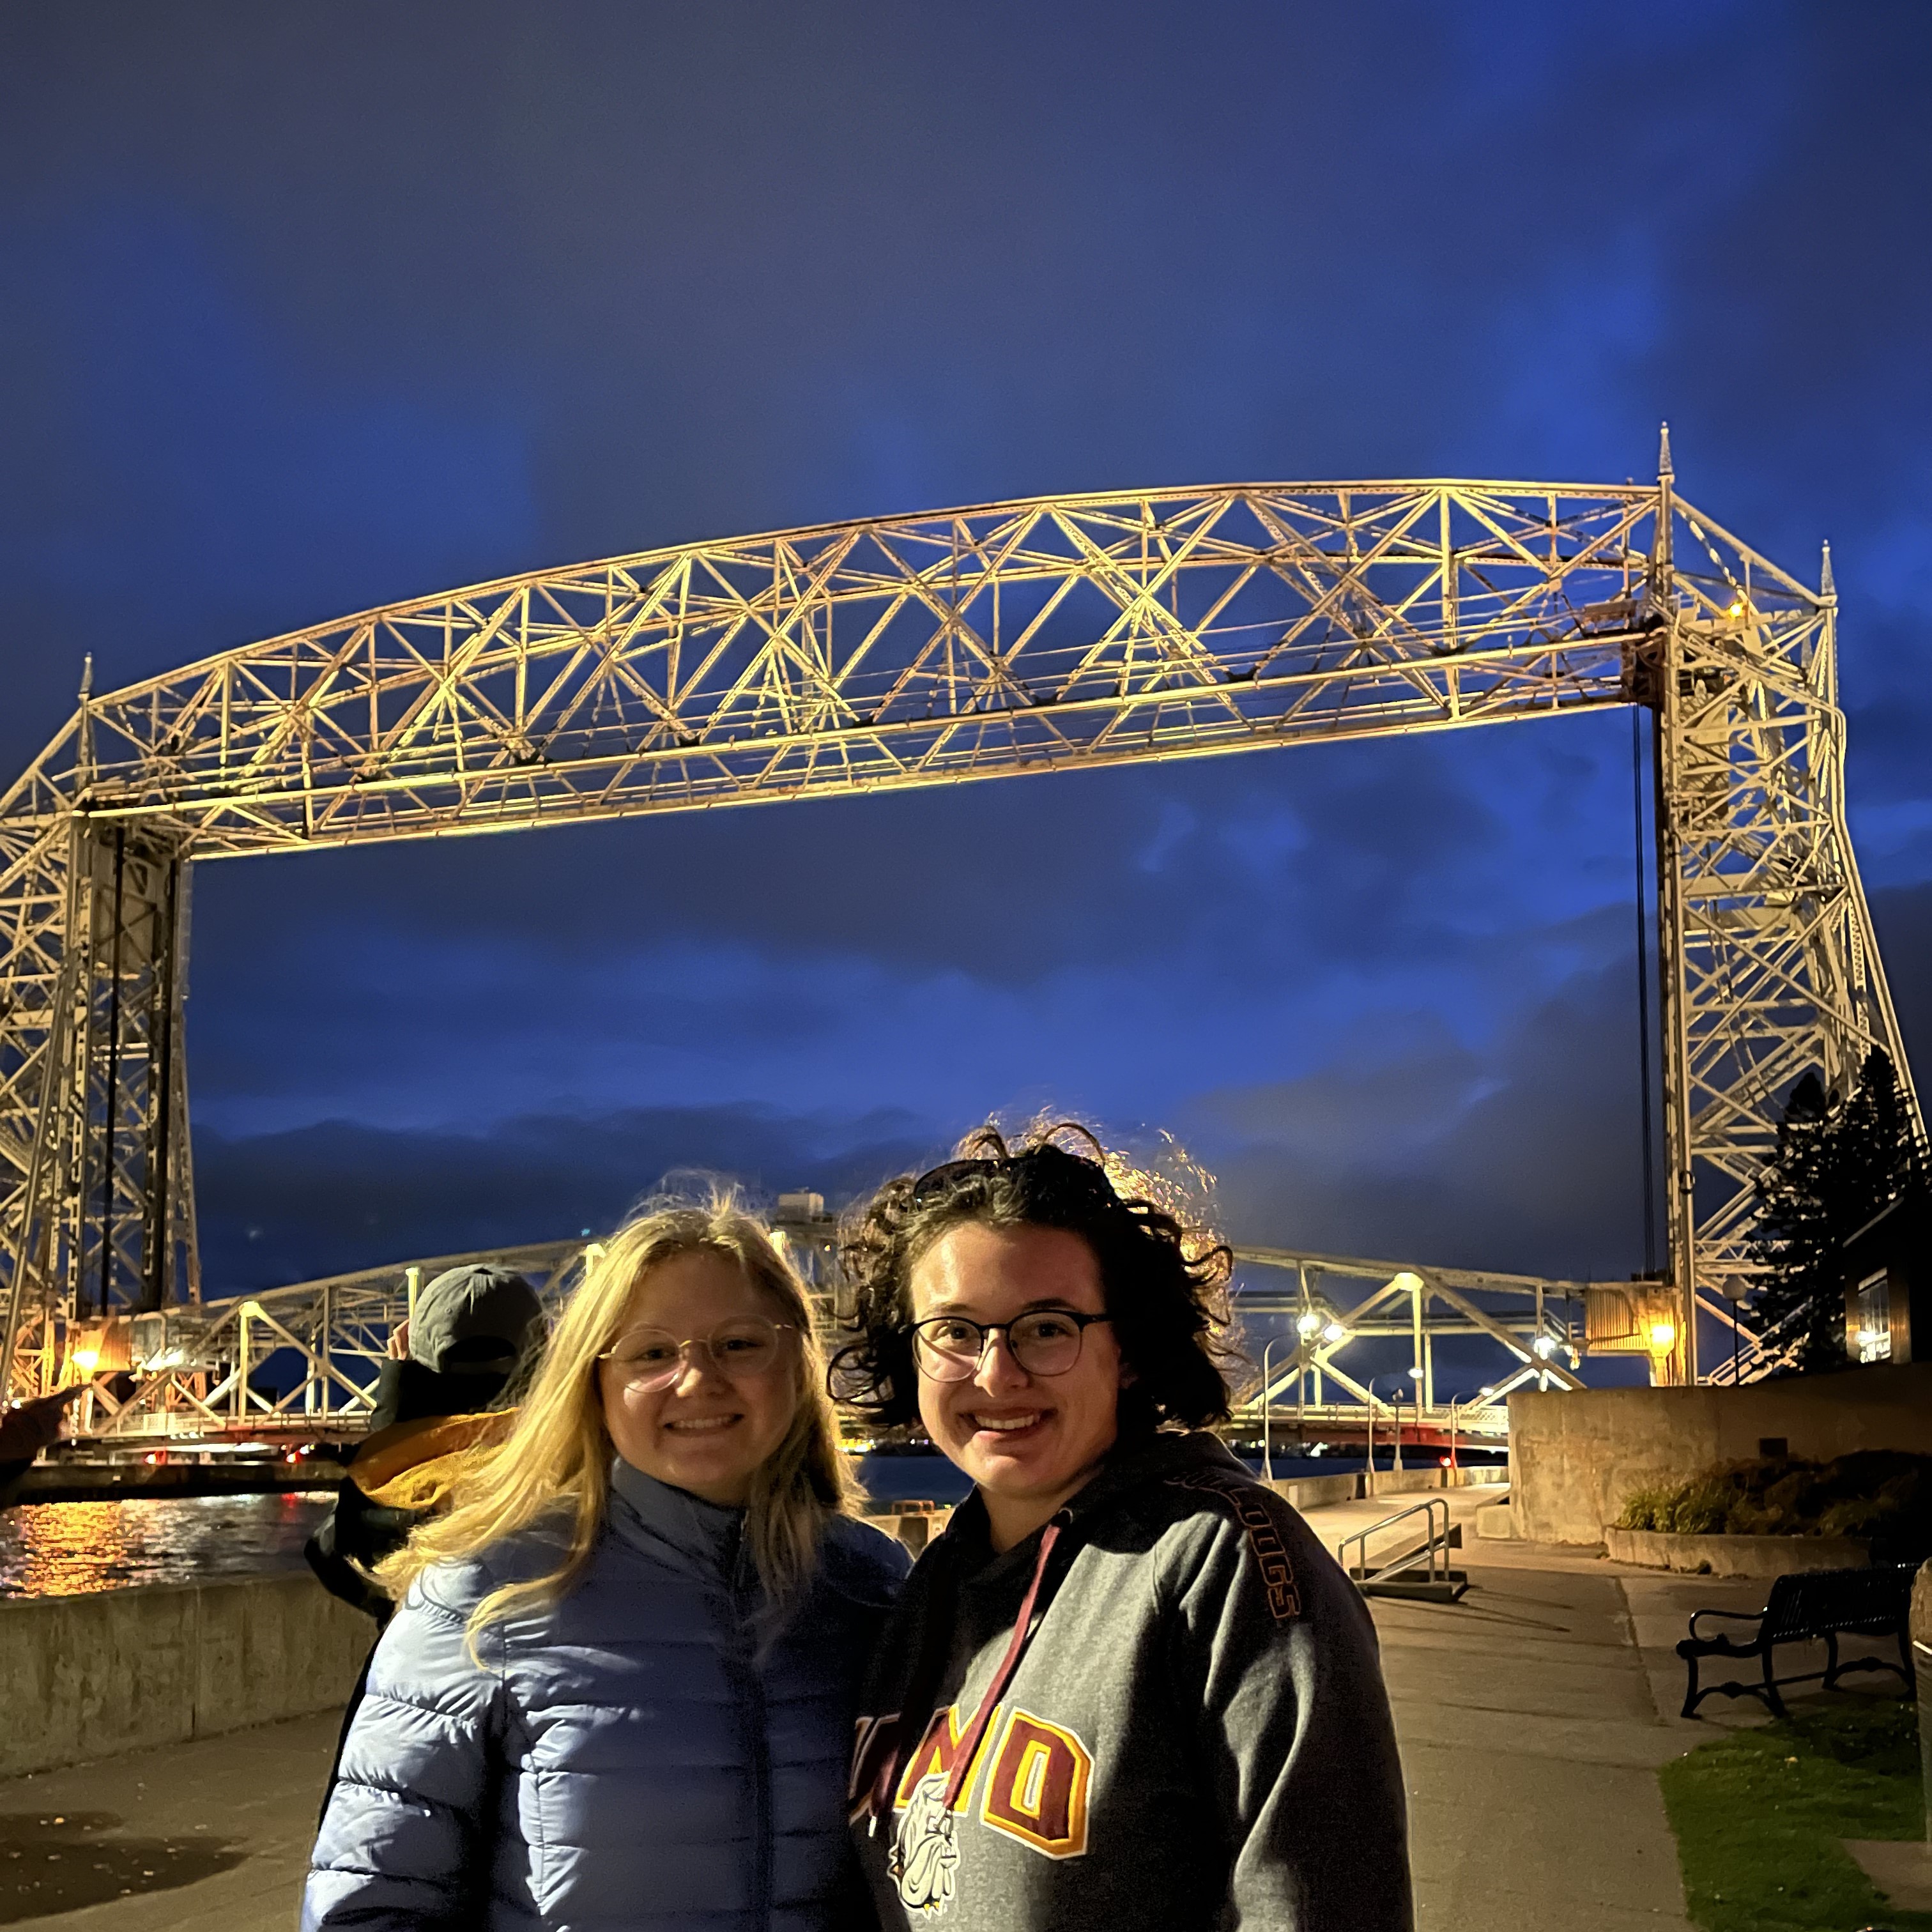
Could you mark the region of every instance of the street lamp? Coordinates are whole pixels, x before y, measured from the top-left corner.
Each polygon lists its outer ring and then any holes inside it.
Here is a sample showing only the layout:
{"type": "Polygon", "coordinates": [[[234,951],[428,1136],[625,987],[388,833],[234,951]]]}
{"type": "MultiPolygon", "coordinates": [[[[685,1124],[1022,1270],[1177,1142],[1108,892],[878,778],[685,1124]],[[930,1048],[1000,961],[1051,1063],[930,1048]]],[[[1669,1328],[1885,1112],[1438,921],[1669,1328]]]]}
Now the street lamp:
{"type": "MultiPolygon", "coordinates": [[[[1366,1493],[1372,1495],[1375,1492],[1374,1435],[1374,1415],[1375,1382],[1386,1373],[1400,1382],[1401,1371],[1380,1372],[1370,1376],[1366,1385],[1369,1400],[1366,1405],[1367,1439],[1366,1493]]],[[[1394,1418],[1394,1442],[1392,1473],[1400,1472],[1400,1389],[1394,1390],[1391,1404],[1394,1418]]]]}
{"type": "Polygon", "coordinates": [[[1264,1345],[1262,1367],[1262,1400],[1263,1434],[1262,1475],[1264,1482],[1272,1483],[1274,1478],[1271,1456],[1271,1416],[1270,1382],[1270,1359],[1275,1339],[1272,1338],[1264,1345]]]}
{"type": "Polygon", "coordinates": [[[1738,1274],[1733,1274],[1726,1277],[1720,1290],[1730,1305],[1732,1333],[1732,1386],[1737,1385],[1738,1372],[1739,1312],[1742,1303],[1748,1298],[1752,1291],[1752,1282],[1738,1274]]]}
{"type": "MultiPolygon", "coordinates": [[[[1460,1406],[1470,1399],[1472,1392],[1463,1391],[1452,1397],[1450,1402],[1450,1466],[1453,1470],[1460,1468],[1458,1448],[1458,1416],[1460,1406]]],[[[1486,1388],[1479,1392],[1485,1397],[1492,1391],[1486,1388]]]]}
{"type": "Polygon", "coordinates": [[[1539,1363],[1539,1388],[1546,1391],[1550,1384],[1549,1364],[1557,1352],[1558,1345],[1554,1337],[1546,1334],[1538,1335],[1532,1345],[1533,1352],[1539,1363]]]}
{"type": "Polygon", "coordinates": [[[1678,1338],[1676,1321],[1666,1317],[1658,1317],[1649,1323],[1646,1334],[1650,1350],[1652,1385],[1669,1385],[1671,1370],[1670,1356],[1678,1338]]]}

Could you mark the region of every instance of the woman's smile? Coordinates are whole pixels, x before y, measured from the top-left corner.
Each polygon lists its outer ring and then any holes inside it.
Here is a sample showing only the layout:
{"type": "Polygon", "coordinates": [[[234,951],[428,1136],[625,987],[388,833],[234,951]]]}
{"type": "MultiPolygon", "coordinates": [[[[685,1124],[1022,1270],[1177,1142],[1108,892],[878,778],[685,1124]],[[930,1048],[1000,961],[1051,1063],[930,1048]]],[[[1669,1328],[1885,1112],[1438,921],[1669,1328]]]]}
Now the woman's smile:
{"type": "Polygon", "coordinates": [[[1011,1348],[1010,1324],[1032,1314],[1057,1309],[1098,1318],[1107,1313],[1094,1251],[1083,1237],[1065,1230],[1029,1225],[1003,1228],[968,1222],[944,1233],[914,1267],[910,1284],[916,1318],[924,1321],[947,1315],[980,1326],[986,1339],[976,1365],[964,1379],[941,1380],[922,1372],[918,1388],[920,1414],[932,1439],[979,1486],[998,1548],[1022,1539],[1088,1480],[1115,1440],[1124,1365],[1110,1326],[1102,1318],[1084,1330],[1080,1353],[1063,1372],[1037,1377],[1021,1366],[1011,1348]]]}
{"type": "Polygon", "coordinates": [[[626,1462],[656,1479],[721,1505],[742,1508],[748,1501],[754,1473],[785,1438],[800,1401],[796,1374],[789,1360],[769,1361],[759,1372],[733,1374],[703,1340],[733,1321],[781,1321],[785,1314],[735,1262],[714,1250],[700,1249],[676,1255],[650,1269],[639,1285],[624,1318],[622,1334],[650,1329],[680,1342],[674,1380],[644,1388],[629,1382],[615,1359],[604,1361],[604,1415],[614,1445],[626,1462]]]}

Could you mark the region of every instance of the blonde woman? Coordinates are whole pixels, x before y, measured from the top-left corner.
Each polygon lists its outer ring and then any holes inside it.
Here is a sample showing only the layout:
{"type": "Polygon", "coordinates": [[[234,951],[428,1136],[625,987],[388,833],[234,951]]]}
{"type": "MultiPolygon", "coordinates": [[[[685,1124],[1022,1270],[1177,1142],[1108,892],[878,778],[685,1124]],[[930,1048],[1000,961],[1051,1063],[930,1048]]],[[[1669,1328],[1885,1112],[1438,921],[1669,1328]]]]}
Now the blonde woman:
{"type": "Polygon", "coordinates": [[[872,1923],[844,1832],[845,1781],[860,1673],[906,1564],[898,1544],[844,1514],[850,1497],[805,1293],[760,1226],[728,1201],[646,1214],[619,1232],[569,1304],[509,1436],[458,1484],[450,1513],[424,1527],[381,1574],[402,1602],[377,1650],[310,1861],[304,1928],[651,1928],[651,1932],[842,1932],[872,1923]]]}

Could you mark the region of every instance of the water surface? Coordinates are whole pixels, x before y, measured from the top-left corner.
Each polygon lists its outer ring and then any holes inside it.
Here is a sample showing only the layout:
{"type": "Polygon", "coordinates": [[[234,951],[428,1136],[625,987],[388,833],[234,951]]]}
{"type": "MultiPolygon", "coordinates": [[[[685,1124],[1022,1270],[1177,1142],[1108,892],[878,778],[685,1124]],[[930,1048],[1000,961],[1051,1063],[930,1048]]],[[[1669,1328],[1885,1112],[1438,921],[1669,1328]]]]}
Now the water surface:
{"type": "Polygon", "coordinates": [[[334,1500],[330,1490],[258,1496],[154,1498],[118,1498],[28,1504],[0,1511],[0,1598],[91,1594],[138,1585],[190,1583],[215,1577],[306,1570],[302,1545],[334,1500]]]}
{"type": "MultiPolygon", "coordinates": [[[[334,1491],[326,1490],[262,1496],[117,1499],[29,1504],[0,1511],[0,1598],[90,1594],[140,1585],[190,1583],[214,1577],[305,1571],[302,1545],[333,1502],[334,1491]]],[[[937,1453],[860,1457],[856,1470],[867,1495],[874,1501],[957,1503],[970,1488],[967,1478],[937,1453]]],[[[1276,1456],[1276,1475],[1296,1478],[1352,1472],[1363,1466],[1360,1458],[1276,1456]]]]}

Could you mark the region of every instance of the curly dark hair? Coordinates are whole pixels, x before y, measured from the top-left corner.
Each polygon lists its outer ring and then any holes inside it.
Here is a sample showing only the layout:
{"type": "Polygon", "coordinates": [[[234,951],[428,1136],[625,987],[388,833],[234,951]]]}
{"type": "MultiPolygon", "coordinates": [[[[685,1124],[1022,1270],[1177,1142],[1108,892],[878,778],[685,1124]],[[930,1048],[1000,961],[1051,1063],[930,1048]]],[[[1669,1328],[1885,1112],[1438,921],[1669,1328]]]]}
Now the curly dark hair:
{"type": "Polygon", "coordinates": [[[965,1136],[952,1160],[922,1175],[899,1174],[849,1214],[840,1238],[840,1264],[855,1298],[849,1327],[856,1335],[832,1360],[833,1393],[882,1427],[917,1420],[917,1373],[914,1360],[910,1279],[917,1262],[949,1229],[962,1224],[1058,1228],[1079,1234],[1095,1253],[1107,1312],[1134,1380],[1120,1394],[1121,1433],[1148,1432],[1164,1422],[1198,1428],[1228,1418],[1231,1395],[1223,1365],[1240,1359],[1231,1345],[1227,1291],[1234,1256],[1225,1243],[1148,1199],[1120,1192],[1108,1173],[1108,1151],[1096,1134],[1078,1122],[1061,1121],[1028,1130],[1013,1144],[991,1124],[965,1136]]]}

